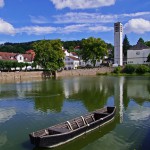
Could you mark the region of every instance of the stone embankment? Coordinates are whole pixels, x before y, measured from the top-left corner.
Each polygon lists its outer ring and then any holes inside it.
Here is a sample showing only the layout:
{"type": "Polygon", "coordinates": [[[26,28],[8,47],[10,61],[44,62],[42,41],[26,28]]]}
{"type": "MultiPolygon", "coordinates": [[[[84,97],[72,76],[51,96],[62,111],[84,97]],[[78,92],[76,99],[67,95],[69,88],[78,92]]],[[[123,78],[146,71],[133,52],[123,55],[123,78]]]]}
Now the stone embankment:
{"type": "Polygon", "coordinates": [[[37,71],[39,72],[35,71],[37,72],[0,72],[0,83],[11,82],[15,82],[15,81],[17,82],[30,80],[30,81],[37,78],[41,79],[42,77],[42,71],[37,71]]]}
{"type": "MultiPolygon", "coordinates": [[[[41,71],[36,71],[34,72],[0,72],[0,83],[5,82],[9,82],[12,81],[10,82],[18,81],[16,82],[31,80],[29,81],[37,79],[42,79],[43,75],[43,72],[41,71]]],[[[63,70],[62,72],[58,72],[56,73],[56,77],[75,76],[93,76],[98,74],[99,73],[109,73],[113,71],[114,69],[115,68],[107,67],[103,67],[101,68],[85,69],[69,70],[63,70]]]]}
{"type": "Polygon", "coordinates": [[[84,69],[70,70],[65,70],[61,72],[58,72],[56,76],[58,77],[71,76],[93,76],[99,74],[97,73],[101,74],[106,73],[110,73],[115,69],[111,67],[101,67],[103,68],[98,68],[88,69],[84,69]]]}

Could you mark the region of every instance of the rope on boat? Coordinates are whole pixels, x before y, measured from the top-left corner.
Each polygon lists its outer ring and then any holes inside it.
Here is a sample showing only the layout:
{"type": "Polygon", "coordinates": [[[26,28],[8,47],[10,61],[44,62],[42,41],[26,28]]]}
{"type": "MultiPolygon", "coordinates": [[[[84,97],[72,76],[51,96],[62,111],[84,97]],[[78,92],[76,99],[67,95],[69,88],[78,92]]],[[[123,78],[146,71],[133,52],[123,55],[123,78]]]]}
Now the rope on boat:
{"type": "Polygon", "coordinates": [[[81,116],[82,119],[84,123],[85,126],[86,124],[85,120],[83,116],[81,116]]]}
{"type": "Polygon", "coordinates": [[[73,130],[73,129],[69,121],[66,121],[68,124],[71,130],[73,130]]]}

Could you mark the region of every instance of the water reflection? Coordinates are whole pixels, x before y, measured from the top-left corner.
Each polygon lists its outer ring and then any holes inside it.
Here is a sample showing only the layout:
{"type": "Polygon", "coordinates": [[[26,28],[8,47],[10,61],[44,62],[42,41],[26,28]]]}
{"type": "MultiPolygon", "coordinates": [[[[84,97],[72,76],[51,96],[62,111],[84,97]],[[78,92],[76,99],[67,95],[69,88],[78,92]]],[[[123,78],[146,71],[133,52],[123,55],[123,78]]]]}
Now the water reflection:
{"type": "Polygon", "coordinates": [[[144,146],[144,150],[149,148],[148,140],[150,131],[149,127],[150,121],[149,117],[150,117],[150,77],[123,77],[99,76],[97,77],[80,77],[66,78],[54,80],[52,79],[39,82],[27,82],[8,84],[0,84],[0,149],[6,150],[11,149],[20,150],[31,149],[34,147],[29,143],[28,133],[43,128],[59,123],[84,114],[107,105],[113,106],[113,105],[117,106],[117,113],[114,121],[103,128],[78,139],[55,150],[66,149],[82,149],[87,150],[100,148],[105,149],[109,147],[112,149],[122,148],[127,149],[142,149],[144,146]],[[109,146],[108,144],[109,139],[109,146]]]}
{"type": "Polygon", "coordinates": [[[15,114],[16,116],[16,112],[15,108],[0,108],[0,123],[3,123],[7,121],[13,117],[15,114]]]}
{"type": "Polygon", "coordinates": [[[0,147],[1,147],[7,143],[8,139],[6,133],[7,132],[4,132],[0,133],[0,147]]]}

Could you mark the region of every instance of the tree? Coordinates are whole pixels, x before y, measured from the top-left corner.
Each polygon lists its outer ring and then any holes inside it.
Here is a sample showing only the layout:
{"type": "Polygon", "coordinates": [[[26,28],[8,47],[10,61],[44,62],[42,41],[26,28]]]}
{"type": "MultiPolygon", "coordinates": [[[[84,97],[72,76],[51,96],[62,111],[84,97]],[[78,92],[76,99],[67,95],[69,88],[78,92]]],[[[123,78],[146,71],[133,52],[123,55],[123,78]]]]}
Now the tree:
{"type": "Polygon", "coordinates": [[[37,64],[41,66],[44,70],[48,70],[52,72],[53,71],[57,71],[55,70],[62,68],[60,67],[64,67],[64,53],[62,49],[62,45],[60,40],[41,40],[43,41],[39,41],[33,44],[33,46],[35,50],[36,55],[35,56],[35,62],[37,62],[37,64]]]}
{"type": "Polygon", "coordinates": [[[25,67],[25,63],[21,62],[19,63],[18,64],[19,69],[20,67],[20,71],[22,71],[22,68],[25,67]]]}
{"type": "Polygon", "coordinates": [[[144,40],[142,40],[144,39],[140,37],[138,41],[138,43],[141,43],[145,44],[144,40]]]}
{"type": "Polygon", "coordinates": [[[30,64],[26,62],[25,65],[26,68],[25,69],[27,72],[27,67],[31,65],[30,64]]]}
{"type": "Polygon", "coordinates": [[[150,52],[147,59],[147,62],[150,62],[150,52]]]}
{"type": "Polygon", "coordinates": [[[13,62],[11,61],[4,61],[4,64],[7,70],[10,71],[12,67],[13,62]]]}
{"type": "Polygon", "coordinates": [[[19,66],[17,61],[13,61],[12,63],[12,67],[16,70],[17,67],[19,66]]]}
{"type": "Polygon", "coordinates": [[[100,59],[104,59],[103,58],[107,53],[107,46],[105,42],[99,38],[95,38],[91,37],[87,39],[83,39],[82,42],[82,51],[81,55],[83,60],[86,62],[90,59],[93,64],[94,67],[95,65],[97,60],[98,62],[100,59]]]}
{"type": "Polygon", "coordinates": [[[150,41],[146,41],[145,43],[149,48],[150,46],[150,41]]]}
{"type": "Polygon", "coordinates": [[[0,69],[1,71],[4,70],[5,66],[5,64],[3,60],[0,60],[0,69]]]}
{"type": "Polygon", "coordinates": [[[125,36],[123,40],[123,53],[124,57],[127,57],[127,51],[130,47],[130,45],[127,35],[125,33],[125,36]]]}

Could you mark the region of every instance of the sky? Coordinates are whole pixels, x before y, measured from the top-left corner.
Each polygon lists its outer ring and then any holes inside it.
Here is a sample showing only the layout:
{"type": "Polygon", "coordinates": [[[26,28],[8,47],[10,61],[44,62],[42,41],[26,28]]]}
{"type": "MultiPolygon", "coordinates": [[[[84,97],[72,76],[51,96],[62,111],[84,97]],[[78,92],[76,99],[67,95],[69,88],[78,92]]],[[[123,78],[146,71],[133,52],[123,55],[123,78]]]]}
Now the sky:
{"type": "Polygon", "coordinates": [[[114,22],[121,22],[123,25],[123,36],[126,34],[131,45],[135,45],[141,36],[145,41],[150,41],[150,0],[0,0],[0,44],[7,42],[17,43],[26,42],[45,39],[60,39],[63,41],[76,40],[80,40],[84,38],[92,37],[104,39],[103,40],[108,43],[114,43],[114,22]]]}

